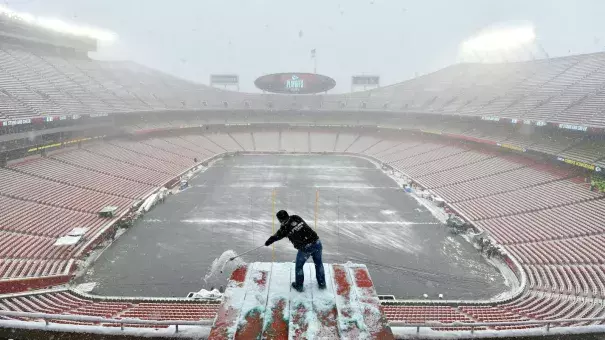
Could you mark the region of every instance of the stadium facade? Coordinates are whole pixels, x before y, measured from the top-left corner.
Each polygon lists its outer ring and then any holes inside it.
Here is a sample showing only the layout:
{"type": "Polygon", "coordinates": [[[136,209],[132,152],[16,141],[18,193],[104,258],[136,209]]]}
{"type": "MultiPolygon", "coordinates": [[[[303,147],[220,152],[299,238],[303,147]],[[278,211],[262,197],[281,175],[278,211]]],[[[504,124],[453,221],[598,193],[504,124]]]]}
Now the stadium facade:
{"type": "Polygon", "coordinates": [[[369,91],[335,95],[305,95],[253,94],[224,91],[182,80],[131,62],[91,61],[85,53],[95,48],[94,42],[45,34],[15,25],[3,32],[0,44],[0,229],[0,323],[25,330],[28,324],[71,324],[89,333],[100,327],[120,329],[125,326],[114,320],[121,318],[153,320],[142,326],[150,329],[170,326],[165,320],[211,324],[219,304],[180,299],[92,296],[64,287],[85,264],[90,252],[115,234],[117,226],[128,219],[134,204],[175,181],[194,166],[226,154],[249,152],[299,152],[356,154],[373,159],[413,179],[415,184],[445,199],[449,208],[480,231],[486,231],[504,251],[503,256],[522,284],[515,294],[495,301],[383,301],[382,308],[393,328],[422,324],[422,335],[429,337],[455,332],[459,336],[490,336],[503,331],[509,334],[545,334],[600,331],[605,317],[605,259],[603,253],[605,210],[603,169],[605,165],[605,53],[505,64],[459,64],[409,81],[369,91]],[[77,244],[64,247],[54,247],[56,239],[68,235],[76,225],[88,227],[77,244]],[[99,216],[99,211],[108,206],[117,207],[110,217],[99,216]],[[104,317],[105,322],[84,316],[104,317]]]}

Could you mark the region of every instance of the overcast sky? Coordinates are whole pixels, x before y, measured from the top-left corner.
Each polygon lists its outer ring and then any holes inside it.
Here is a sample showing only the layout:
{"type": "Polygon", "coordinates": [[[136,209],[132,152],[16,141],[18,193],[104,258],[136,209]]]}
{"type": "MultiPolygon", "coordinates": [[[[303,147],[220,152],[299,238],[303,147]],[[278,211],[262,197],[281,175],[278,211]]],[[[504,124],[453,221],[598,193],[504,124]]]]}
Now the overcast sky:
{"type": "Polygon", "coordinates": [[[398,82],[458,62],[458,45],[471,35],[492,24],[513,21],[528,21],[535,26],[538,41],[551,57],[603,51],[605,46],[605,0],[395,0],[298,0],[10,0],[3,0],[8,7],[42,16],[55,17],[76,23],[86,24],[115,31],[119,37],[113,45],[101,47],[98,57],[106,59],[128,59],[195,81],[207,83],[211,73],[239,73],[242,91],[254,91],[253,79],[263,74],[292,71],[313,71],[310,49],[317,49],[318,72],[336,78],[338,92],[349,91],[352,74],[376,74],[381,76],[382,85],[398,82]]]}

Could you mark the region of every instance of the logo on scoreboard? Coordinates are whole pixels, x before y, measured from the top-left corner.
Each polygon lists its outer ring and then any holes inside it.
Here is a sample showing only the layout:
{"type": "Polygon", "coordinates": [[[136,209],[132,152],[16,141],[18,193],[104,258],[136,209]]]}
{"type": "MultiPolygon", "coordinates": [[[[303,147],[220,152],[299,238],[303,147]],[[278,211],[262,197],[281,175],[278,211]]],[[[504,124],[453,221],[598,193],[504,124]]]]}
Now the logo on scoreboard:
{"type": "Polygon", "coordinates": [[[304,88],[304,80],[299,77],[299,76],[294,74],[294,75],[290,76],[292,77],[286,81],[286,88],[293,92],[297,92],[304,88]]]}
{"type": "Polygon", "coordinates": [[[255,80],[254,84],[261,90],[273,93],[290,94],[310,94],[322,92],[325,92],[335,87],[336,83],[332,78],[323,75],[301,72],[289,72],[285,73],[279,73],[263,75],[255,80]]]}

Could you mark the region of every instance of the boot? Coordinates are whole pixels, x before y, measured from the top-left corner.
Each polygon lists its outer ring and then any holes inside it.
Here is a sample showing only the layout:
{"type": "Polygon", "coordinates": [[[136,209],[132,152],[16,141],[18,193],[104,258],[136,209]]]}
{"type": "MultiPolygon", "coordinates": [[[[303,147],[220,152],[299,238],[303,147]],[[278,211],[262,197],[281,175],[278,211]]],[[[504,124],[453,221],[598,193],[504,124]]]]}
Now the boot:
{"type": "Polygon", "coordinates": [[[291,283],[292,288],[299,292],[303,292],[303,287],[302,285],[300,286],[297,285],[296,282],[292,282],[292,285],[291,283]]]}

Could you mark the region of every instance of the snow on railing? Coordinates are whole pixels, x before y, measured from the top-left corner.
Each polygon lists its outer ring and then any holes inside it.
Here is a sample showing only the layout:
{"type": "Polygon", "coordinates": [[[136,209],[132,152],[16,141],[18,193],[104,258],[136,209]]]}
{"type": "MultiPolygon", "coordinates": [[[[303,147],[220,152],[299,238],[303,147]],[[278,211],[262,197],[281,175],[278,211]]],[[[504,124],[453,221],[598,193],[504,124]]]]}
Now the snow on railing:
{"type": "MultiPolygon", "coordinates": [[[[108,296],[96,295],[81,291],[70,287],[71,288],[65,288],[64,291],[68,291],[73,294],[79,297],[95,301],[99,301],[110,302],[114,301],[121,302],[139,302],[146,303],[155,302],[178,303],[190,303],[197,304],[218,305],[221,301],[201,301],[186,297],[149,297],[127,296],[108,296]]],[[[30,292],[31,295],[33,292],[30,292]]]]}
{"type": "MultiPolygon", "coordinates": [[[[420,338],[430,338],[430,334],[438,334],[442,337],[446,334],[451,333],[460,336],[471,334],[473,338],[490,337],[496,332],[501,335],[505,333],[511,334],[572,334],[592,332],[605,332],[605,325],[570,326],[571,324],[584,323],[605,323],[605,316],[596,318],[584,318],[504,322],[486,322],[466,323],[460,322],[446,323],[434,322],[420,323],[388,322],[396,337],[404,335],[408,336],[415,333],[420,338]],[[486,330],[485,327],[505,327],[511,325],[520,329],[498,330],[490,329],[486,330]],[[434,330],[434,328],[447,328],[451,330],[434,330]],[[520,328],[527,325],[527,328],[520,328]]],[[[185,320],[163,320],[117,319],[89,316],[20,312],[0,311],[0,316],[16,318],[41,319],[46,327],[51,326],[53,320],[74,321],[96,323],[100,325],[71,325],[75,329],[86,329],[104,324],[119,324],[122,332],[129,325],[149,325],[150,330],[155,326],[175,326],[174,332],[179,333],[179,326],[190,326],[207,327],[212,326],[214,320],[201,320],[197,321],[185,320]]],[[[21,328],[22,320],[0,320],[0,324],[8,327],[21,328]]]]}
{"type": "Polygon", "coordinates": [[[444,323],[438,322],[416,323],[408,323],[396,321],[389,322],[389,325],[397,337],[414,333],[419,337],[424,338],[431,338],[425,333],[442,334],[449,332],[455,332],[462,336],[461,331],[467,334],[471,333],[473,338],[486,337],[493,337],[495,332],[500,336],[517,334],[522,335],[538,334],[542,335],[563,334],[572,334],[601,332],[605,332],[605,325],[599,325],[605,322],[605,317],[596,317],[594,318],[586,318],[564,319],[500,322],[482,322],[466,323],[462,322],[444,323]],[[499,330],[493,329],[493,327],[508,327],[512,326],[517,329],[499,330]],[[455,329],[460,328],[460,330],[452,330],[446,331],[434,330],[434,328],[442,328],[455,329]],[[579,323],[600,323],[597,325],[574,325],[579,323]]]}
{"type": "Polygon", "coordinates": [[[178,326],[210,326],[213,324],[213,320],[201,320],[197,321],[187,320],[148,320],[127,318],[117,319],[92,316],[55,314],[39,313],[20,312],[6,311],[0,310],[0,316],[4,316],[8,317],[17,318],[40,319],[44,321],[45,325],[47,326],[54,320],[74,321],[107,324],[119,324],[122,331],[125,325],[138,325],[161,326],[174,326],[176,327],[175,331],[178,332],[178,326]]]}

